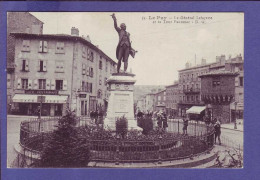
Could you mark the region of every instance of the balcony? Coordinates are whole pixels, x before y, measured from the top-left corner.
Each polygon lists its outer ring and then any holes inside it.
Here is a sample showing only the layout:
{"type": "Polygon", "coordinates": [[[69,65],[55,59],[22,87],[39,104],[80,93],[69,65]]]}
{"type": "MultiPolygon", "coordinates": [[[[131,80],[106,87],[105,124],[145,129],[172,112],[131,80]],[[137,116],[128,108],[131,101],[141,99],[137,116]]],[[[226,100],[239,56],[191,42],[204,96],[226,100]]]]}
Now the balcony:
{"type": "Polygon", "coordinates": [[[205,104],[201,101],[185,101],[181,100],[177,103],[179,104],[183,104],[196,105],[203,105],[205,104]]]}
{"type": "Polygon", "coordinates": [[[189,88],[191,89],[185,89],[182,91],[186,94],[199,94],[200,93],[200,89],[198,88],[192,89],[194,88],[189,88]]]}

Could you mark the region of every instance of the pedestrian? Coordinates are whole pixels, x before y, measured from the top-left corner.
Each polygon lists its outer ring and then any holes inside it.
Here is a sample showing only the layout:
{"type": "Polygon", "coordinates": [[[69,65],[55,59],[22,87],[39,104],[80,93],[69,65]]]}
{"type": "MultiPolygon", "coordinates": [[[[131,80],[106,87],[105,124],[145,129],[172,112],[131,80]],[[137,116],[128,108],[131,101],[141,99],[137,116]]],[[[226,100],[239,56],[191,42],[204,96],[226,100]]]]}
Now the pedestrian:
{"type": "Polygon", "coordinates": [[[163,113],[161,110],[157,113],[157,124],[160,129],[162,127],[163,113]]]}
{"type": "Polygon", "coordinates": [[[214,132],[215,136],[215,145],[216,143],[217,138],[219,142],[219,145],[221,145],[221,141],[220,137],[221,133],[221,124],[219,120],[217,120],[214,125],[215,134],[214,132]]]}
{"type": "Polygon", "coordinates": [[[186,116],[183,120],[183,135],[187,135],[188,119],[186,116]]]}
{"type": "Polygon", "coordinates": [[[38,118],[39,120],[41,116],[41,110],[40,106],[38,106],[36,111],[38,118]]]}
{"type": "Polygon", "coordinates": [[[163,123],[163,128],[165,131],[168,126],[167,121],[167,116],[165,110],[164,110],[162,114],[163,120],[162,119],[163,123]]]}

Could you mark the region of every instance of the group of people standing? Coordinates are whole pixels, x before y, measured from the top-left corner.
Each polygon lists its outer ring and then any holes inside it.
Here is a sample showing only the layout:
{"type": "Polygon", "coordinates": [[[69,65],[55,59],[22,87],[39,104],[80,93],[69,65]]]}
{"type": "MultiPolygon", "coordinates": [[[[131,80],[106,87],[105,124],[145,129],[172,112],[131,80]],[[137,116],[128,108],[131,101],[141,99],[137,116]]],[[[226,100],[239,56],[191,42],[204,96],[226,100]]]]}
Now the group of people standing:
{"type": "Polygon", "coordinates": [[[96,111],[92,111],[90,112],[90,116],[91,120],[94,120],[95,122],[95,124],[101,124],[103,120],[103,114],[102,110],[98,110],[100,111],[97,110],[96,111]]]}

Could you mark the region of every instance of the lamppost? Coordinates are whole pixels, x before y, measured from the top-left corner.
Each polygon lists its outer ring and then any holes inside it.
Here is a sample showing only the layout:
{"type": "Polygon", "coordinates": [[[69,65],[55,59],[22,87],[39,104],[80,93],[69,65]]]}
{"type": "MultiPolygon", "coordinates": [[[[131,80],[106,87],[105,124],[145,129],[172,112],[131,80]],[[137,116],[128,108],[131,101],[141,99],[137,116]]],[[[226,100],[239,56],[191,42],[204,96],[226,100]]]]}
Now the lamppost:
{"type": "Polygon", "coordinates": [[[235,108],[235,116],[234,125],[234,129],[237,129],[237,124],[236,120],[237,116],[236,118],[236,112],[237,102],[236,101],[234,102],[235,108]]]}

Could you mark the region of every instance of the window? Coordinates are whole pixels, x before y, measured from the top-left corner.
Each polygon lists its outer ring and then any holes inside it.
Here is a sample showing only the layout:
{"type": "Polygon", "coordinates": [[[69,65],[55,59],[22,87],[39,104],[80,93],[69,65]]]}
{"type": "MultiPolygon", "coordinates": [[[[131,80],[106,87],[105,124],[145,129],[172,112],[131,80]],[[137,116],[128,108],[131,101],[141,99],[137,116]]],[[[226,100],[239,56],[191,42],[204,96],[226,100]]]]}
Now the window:
{"type": "Polygon", "coordinates": [[[102,85],[102,76],[100,74],[99,79],[99,85],[102,85]]]}
{"type": "Polygon", "coordinates": [[[93,52],[91,50],[89,60],[93,62],[94,56],[93,52]]]}
{"type": "Polygon", "coordinates": [[[47,61],[41,60],[39,60],[39,71],[42,72],[46,72],[47,70],[47,61]]]}
{"type": "Polygon", "coordinates": [[[102,69],[102,61],[100,59],[99,64],[99,69],[103,70],[102,69]]]}
{"type": "Polygon", "coordinates": [[[55,64],[56,62],[56,67],[55,72],[64,72],[64,62],[62,61],[56,61],[55,64]]]}
{"type": "Polygon", "coordinates": [[[56,50],[55,53],[58,54],[64,54],[65,53],[64,46],[64,42],[57,42],[56,46],[56,50]]]}
{"type": "Polygon", "coordinates": [[[188,103],[190,99],[188,95],[187,97],[187,101],[188,103]]]}
{"type": "Polygon", "coordinates": [[[28,60],[22,60],[22,65],[21,70],[24,71],[29,71],[29,64],[28,60]]]}
{"type": "Polygon", "coordinates": [[[89,59],[89,56],[88,51],[85,46],[83,46],[82,49],[82,56],[84,59],[87,55],[89,59]]]}
{"type": "Polygon", "coordinates": [[[84,64],[82,64],[82,75],[85,75],[86,73],[86,65],[84,64]]]}
{"type": "Polygon", "coordinates": [[[59,90],[63,90],[63,80],[56,80],[56,88],[54,89],[59,90]]]}
{"type": "Polygon", "coordinates": [[[199,101],[199,96],[196,96],[196,101],[199,101]]]}
{"type": "Polygon", "coordinates": [[[243,77],[239,77],[240,86],[243,86],[243,77]]]}
{"type": "Polygon", "coordinates": [[[212,86],[215,87],[219,86],[220,85],[220,81],[219,80],[216,80],[212,81],[212,86]]]}
{"type": "Polygon", "coordinates": [[[107,85],[107,78],[104,78],[104,85],[107,85]]]}
{"type": "Polygon", "coordinates": [[[106,60],[106,66],[105,69],[107,73],[108,70],[108,60],[106,60]]]}
{"type": "Polygon", "coordinates": [[[22,50],[20,51],[26,52],[30,52],[30,41],[28,40],[23,40],[22,45],[22,50]]]}
{"type": "Polygon", "coordinates": [[[99,89],[98,91],[97,98],[102,98],[102,90],[99,89]]]}
{"type": "Polygon", "coordinates": [[[92,77],[93,77],[94,73],[93,72],[93,68],[91,66],[89,69],[89,76],[92,77]]]}
{"type": "Polygon", "coordinates": [[[89,83],[89,92],[92,93],[92,83],[89,83]]]}
{"type": "Polygon", "coordinates": [[[40,79],[38,80],[39,88],[40,89],[46,89],[46,79],[40,79]]]}
{"type": "Polygon", "coordinates": [[[22,79],[21,81],[22,85],[22,89],[28,89],[28,79],[22,79]]]}
{"type": "Polygon", "coordinates": [[[39,51],[38,52],[44,53],[48,52],[48,48],[47,41],[40,41],[39,44],[39,51]]]}

